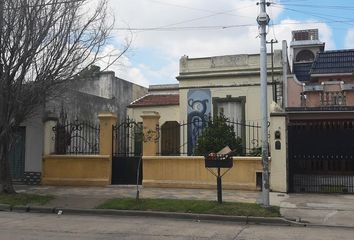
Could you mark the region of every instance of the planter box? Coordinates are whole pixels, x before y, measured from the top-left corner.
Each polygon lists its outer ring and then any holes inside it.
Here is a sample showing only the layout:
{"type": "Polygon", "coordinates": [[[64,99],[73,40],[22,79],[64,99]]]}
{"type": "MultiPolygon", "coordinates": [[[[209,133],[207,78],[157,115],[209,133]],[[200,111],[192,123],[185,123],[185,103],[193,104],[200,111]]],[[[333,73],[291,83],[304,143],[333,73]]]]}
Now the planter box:
{"type": "Polygon", "coordinates": [[[205,157],[205,167],[208,168],[232,168],[233,166],[233,161],[232,157],[223,155],[224,156],[209,156],[205,157]]]}

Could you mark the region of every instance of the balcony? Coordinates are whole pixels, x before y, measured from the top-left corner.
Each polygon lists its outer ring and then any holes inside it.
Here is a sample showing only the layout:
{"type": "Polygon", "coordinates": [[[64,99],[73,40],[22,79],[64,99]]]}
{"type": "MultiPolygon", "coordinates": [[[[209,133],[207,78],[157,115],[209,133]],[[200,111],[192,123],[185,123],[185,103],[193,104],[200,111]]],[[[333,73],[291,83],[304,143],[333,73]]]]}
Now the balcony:
{"type": "Polygon", "coordinates": [[[344,92],[339,91],[337,92],[324,92],[320,93],[320,105],[321,107],[334,106],[346,106],[346,93],[344,92]]]}

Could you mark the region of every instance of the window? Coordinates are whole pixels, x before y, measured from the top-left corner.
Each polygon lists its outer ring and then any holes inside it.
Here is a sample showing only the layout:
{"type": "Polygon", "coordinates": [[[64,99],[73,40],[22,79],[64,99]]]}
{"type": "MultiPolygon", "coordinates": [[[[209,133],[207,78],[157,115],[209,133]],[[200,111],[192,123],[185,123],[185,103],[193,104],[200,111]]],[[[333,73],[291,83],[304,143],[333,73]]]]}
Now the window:
{"type": "Polygon", "coordinates": [[[296,62],[309,62],[313,61],[315,57],[314,56],[313,52],[309,50],[303,50],[299,52],[296,57],[296,62]]]}
{"type": "Polygon", "coordinates": [[[213,98],[213,104],[214,114],[218,115],[222,114],[232,122],[236,123],[240,123],[238,124],[234,124],[234,130],[237,136],[241,137],[242,138],[244,134],[243,133],[244,129],[241,123],[243,123],[245,119],[245,103],[246,97],[243,96],[234,98],[230,96],[225,97],[227,98],[213,98]]]}

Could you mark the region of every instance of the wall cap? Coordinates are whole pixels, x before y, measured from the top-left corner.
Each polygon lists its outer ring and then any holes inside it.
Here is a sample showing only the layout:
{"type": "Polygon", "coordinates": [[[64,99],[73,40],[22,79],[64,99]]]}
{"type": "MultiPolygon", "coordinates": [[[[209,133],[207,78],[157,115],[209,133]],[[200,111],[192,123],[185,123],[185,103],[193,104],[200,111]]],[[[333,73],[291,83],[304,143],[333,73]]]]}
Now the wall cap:
{"type": "Polygon", "coordinates": [[[160,116],[158,112],[154,111],[143,111],[143,114],[141,116],[143,119],[144,117],[147,118],[145,117],[152,118],[160,118],[160,116]]]}
{"type": "Polygon", "coordinates": [[[91,159],[100,159],[104,158],[105,159],[109,159],[110,157],[110,155],[45,155],[44,154],[43,159],[71,159],[75,158],[80,159],[80,158],[91,159]]]}
{"type": "Polygon", "coordinates": [[[109,112],[102,112],[98,114],[98,118],[100,119],[101,118],[113,118],[117,119],[117,115],[113,113],[109,112]]]}
{"type": "MultiPolygon", "coordinates": [[[[180,159],[182,160],[187,159],[194,160],[204,160],[204,156],[143,156],[142,159],[145,160],[159,160],[163,159],[170,160],[180,159]]],[[[236,156],[232,158],[235,161],[262,161],[262,157],[258,157],[240,156],[236,156]]],[[[271,161],[271,157],[268,157],[269,161],[271,161]]]]}

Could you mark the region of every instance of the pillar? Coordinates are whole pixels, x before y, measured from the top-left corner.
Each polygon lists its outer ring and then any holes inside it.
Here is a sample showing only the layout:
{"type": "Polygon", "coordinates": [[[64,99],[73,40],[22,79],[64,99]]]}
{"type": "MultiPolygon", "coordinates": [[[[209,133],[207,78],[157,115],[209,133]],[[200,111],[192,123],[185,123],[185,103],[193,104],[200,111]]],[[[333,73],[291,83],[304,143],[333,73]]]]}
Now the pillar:
{"type": "Polygon", "coordinates": [[[100,149],[99,150],[100,155],[109,155],[109,161],[107,169],[108,183],[109,184],[111,183],[112,179],[112,162],[113,140],[113,126],[116,125],[117,120],[117,116],[115,114],[111,113],[107,112],[109,113],[100,113],[98,116],[100,124],[100,128],[99,145],[100,149]]]}
{"type": "Polygon", "coordinates": [[[141,117],[143,120],[143,156],[156,156],[158,151],[159,135],[159,120],[160,116],[158,112],[152,111],[143,111],[143,115],[142,113],[141,117]]]}
{"type": "Polygon", "coordinates": [[[115,125],[117,121],[117,117],[115,114],[111,113],[100,113],[98,116],[100,123],[100,139],[99,147],[100,147],[99,151],[100,155],[112,155],[113,141],[113,137],[112,133],[113,125],[115,125]]]}
{"type": "Polygon", "coordinates": [[[57,122],[57,118],[53,115],[49,113],[48,113],[43,120],[44,124],[43,141],[43,155],[47,155],[54,154],[55,152],[55,133],[53,129],[56,126],[57,122]]]}
{"type": "Polygon", "coordinates": [[[270,186],[273,191],[283,192],[287,192],[288,181],[287,162],[287,118],[286,114],[282,113],[270,113],[270,141],[271,163],[271,169],[270,186]]]}

